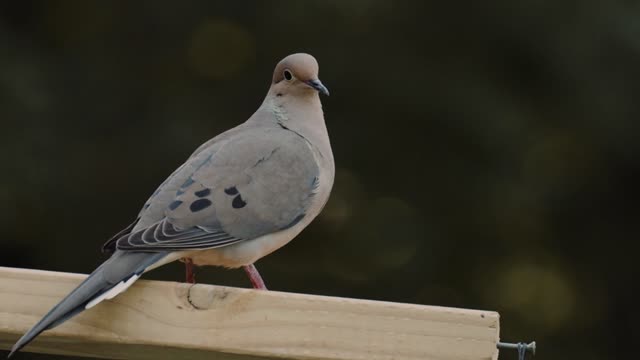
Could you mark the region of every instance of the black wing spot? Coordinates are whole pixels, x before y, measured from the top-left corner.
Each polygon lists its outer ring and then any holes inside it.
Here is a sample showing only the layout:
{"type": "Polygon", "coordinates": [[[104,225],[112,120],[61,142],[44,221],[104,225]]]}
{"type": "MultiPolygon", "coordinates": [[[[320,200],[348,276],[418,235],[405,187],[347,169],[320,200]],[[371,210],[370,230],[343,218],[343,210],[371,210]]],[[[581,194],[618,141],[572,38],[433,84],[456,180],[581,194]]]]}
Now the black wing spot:
{"type": "Polygon", "coordinates": [[[239,195],[235,197],[232,202],[232,207],[236,209],[239,209],[244,207],[248,204],[242,199],[241,195],[239,195]]]}
{"type": "Polygon", "coordinates": [[[193,202],[192,202],[190,206],[190,210],[193,212],[197,212],[202,210],[212,205],[211,201],[207,199],[199,199],[193,202]]]}
{"type": "Polygon", "coordinates": [[[207,196],[210,195],[211,191],[210,189],[206,188],[205,189],[197,191],[194,193],[197,197],[202,198],[207,196]]]}
{"type": "Polygon", "coordinates": [[[237,195],[239,192],[235,186],[231,186],[233,187],[225,188],[224,191],[227,195],[237,195]]]}
{"type": "Polygon", "coordinates": [[[178,208],[183,202],[184,201],[179,200],[175,200],[169,205],[169,209],[173,211],[174,210],[178,208]]]}

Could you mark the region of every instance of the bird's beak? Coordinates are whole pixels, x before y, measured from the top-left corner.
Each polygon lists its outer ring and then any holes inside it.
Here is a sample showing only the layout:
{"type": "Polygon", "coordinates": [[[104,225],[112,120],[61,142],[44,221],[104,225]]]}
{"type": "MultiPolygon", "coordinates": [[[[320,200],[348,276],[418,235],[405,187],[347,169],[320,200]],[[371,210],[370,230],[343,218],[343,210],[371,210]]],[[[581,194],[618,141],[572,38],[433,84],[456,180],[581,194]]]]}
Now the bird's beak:
{"type": "Polygon", "coordinates": [[[305,81],[305,83],[319,92],[327,96],[329,96],[329,91],[322,83],[319,79],[314,79],[316,80],[309,80],[305,81]]]}

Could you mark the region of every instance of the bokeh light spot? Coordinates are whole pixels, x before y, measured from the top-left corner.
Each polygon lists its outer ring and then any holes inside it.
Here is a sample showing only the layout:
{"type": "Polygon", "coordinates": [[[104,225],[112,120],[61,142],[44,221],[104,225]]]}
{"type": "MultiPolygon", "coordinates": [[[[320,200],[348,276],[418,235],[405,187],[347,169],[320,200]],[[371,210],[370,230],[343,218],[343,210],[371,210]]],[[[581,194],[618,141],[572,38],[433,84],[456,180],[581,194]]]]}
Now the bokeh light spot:
{"type": "Polygon", "coordinates": [[[575,187],[587,181],[597,170],[600,160],[592,150],[592,147],[584,143],[584,139],[573,133],[555,132],[540,137],[526,153],[523,163],[523,176],[535,188],[546,191],[568,187],[575,187]]]}
{"type": "Polygon", "coordinates": [[[216,79],[232,77],[247,66],[253,60],[255,53],[255,42],[253,36],[244,28],[234,23],[224,20],[209,20],[197,26],[193,32],[188,53],[188,59],[190,67],[201,76],[216,79]]]}
{"type": "Polygon", "coordinates": [[[333,189],[328,202],[326,206],[321,213],[319,219],[328,225],[337,228],[347,223],[353,217],[357,210],[358,205],[362,200],[363,189],[355,174],[351,171],[340,167],[336,172],[333,189]]]}
{"type": "Polygon", "coordinates": [[[567,276],[558,269],[544,267],[528,263],[515,263],[501,272],[497,280],[497,288],[493,295],[498,297],[501,307],[519,313],[522,318],[538,328],[550,330],[559,328],[566,324],[573,314],[576,298],[574,287],[567,276]]]}

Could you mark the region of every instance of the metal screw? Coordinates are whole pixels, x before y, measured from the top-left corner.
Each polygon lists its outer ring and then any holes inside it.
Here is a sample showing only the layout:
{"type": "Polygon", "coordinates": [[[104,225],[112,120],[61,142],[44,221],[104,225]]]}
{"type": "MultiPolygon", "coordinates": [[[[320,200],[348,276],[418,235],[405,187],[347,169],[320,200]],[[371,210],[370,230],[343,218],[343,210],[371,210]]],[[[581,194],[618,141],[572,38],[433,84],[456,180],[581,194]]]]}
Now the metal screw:
{"type": "Polygon", "coordinates": [[[497,342],[497,348],[502,349],[514,349],[518,350],[519,360],[524,360],[527,352],[530,352],[534,357],[536,350],[536,342],[534,341],[528,344],[523,342],[515,343],[497,342]]]}

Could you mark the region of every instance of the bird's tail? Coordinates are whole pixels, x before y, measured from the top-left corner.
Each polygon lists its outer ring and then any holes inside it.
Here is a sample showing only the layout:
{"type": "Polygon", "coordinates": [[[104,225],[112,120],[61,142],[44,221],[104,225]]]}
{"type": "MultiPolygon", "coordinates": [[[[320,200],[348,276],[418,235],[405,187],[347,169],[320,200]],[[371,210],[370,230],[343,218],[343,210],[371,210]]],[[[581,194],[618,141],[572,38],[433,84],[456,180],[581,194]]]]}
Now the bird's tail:
{"type": "Polygon", "coordinates": [[[168,253],[134,252],[126,252],[117,251],[59,303],[55,306],[37,323],[14,344],[8,357],[10,357],[37,337],[41,332],[55,327],[83,311],[94,306],[103,300],[112,298],[124,291],[140,277],[148,267],[165,257],[168,253]]]}

